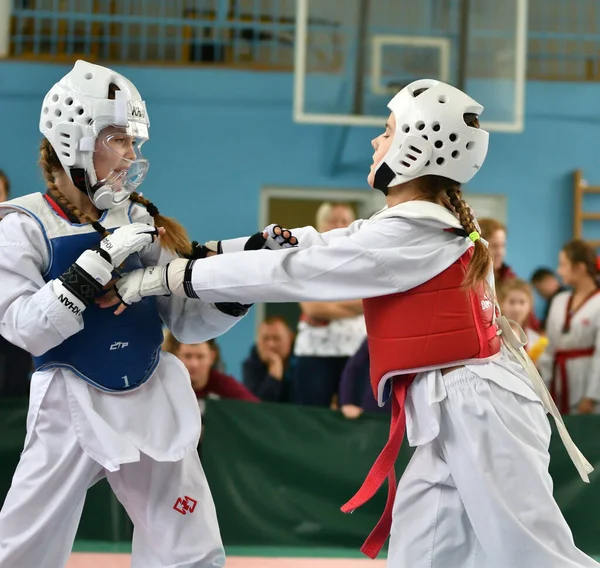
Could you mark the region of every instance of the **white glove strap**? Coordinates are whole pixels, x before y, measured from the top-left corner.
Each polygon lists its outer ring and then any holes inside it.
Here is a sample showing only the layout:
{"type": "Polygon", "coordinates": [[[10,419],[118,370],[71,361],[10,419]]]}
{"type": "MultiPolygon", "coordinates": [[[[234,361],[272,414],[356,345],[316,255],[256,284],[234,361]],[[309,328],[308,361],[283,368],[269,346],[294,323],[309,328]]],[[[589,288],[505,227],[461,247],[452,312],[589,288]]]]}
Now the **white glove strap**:
{"type": "Polygon", "coordinates": [[[170,291],[166,282],[166,270],[164,266],[160,267],[152,267],[146,268],[143,272],[141,283],[142,296],[153,296],[170,295],[170,291]]]}
{"type": "Polygon", "coordinates": [[[184,297],[189,297],[185,290],[184,286],[185,274],[189,261],[185,259],[176,259],[169,263],[166,273],[166,280],[171,293],[177,296],[184,297]]]}
{"type": "Polygon", "coordinates": [[[54,292],[59,302],[68,309],[70,313],[78,317],[81,317],[86,305],[67,289],[59,279],[54,279],[51,283],[54,292]]]}
{"type": "Polygon", "coordinates": [[[270,236],[268,236],[266,240],[264,248],[266,248],[272,250],[277,250],[281,249],[286,248],[283,244],[281,244],[275,240],[275,239],[270,236]]]}

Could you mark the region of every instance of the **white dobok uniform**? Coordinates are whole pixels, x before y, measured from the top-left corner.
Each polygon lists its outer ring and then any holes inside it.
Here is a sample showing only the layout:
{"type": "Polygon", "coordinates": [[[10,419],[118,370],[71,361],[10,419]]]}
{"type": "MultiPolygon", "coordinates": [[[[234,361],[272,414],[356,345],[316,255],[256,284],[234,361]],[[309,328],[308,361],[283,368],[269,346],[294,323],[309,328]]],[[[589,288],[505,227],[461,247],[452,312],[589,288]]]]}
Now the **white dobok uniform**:
{"type": "MultiPolygon", "coordinates": [[[[419,374],[409,389],[406,406],[407,438],[416,451],[399,484],[394,508],[388,564],[390,568],[589,568],[600,566],[574,546],[572,534],[552,494],[552,480],[548,472],[550,428],[545,409],[530,378],[516,358],[505,347],[493,362],[469,365],[444,375],[438,369],[419,374]]],[[[358,220],[346,228],[320,234],[311,227],[291,230],[298,239],[300,247],[267,253],[262,251],[225,254],[194,262],[189,282],[197,296],[205,302],[223,301],[262,302],[337,301],[381,296],[409,290],[433,278],[458,260],[473,243],[442,229],[461,227],[454,215],[437,204],[415,200],[384,210],[369,220],[358,220]]],[[[222,242],[224,253],[241,249],[245,239],[222,242]]]]}
{"type": "MultiPolygon", "coordinates": [[[[92,226],[73,224],[60,217],[38,193],[0,205],[0,332],[6,339],[36,356],[39,369],[32,376],[25,446],[0,515],[0,567],[5,568],[59,568],[67,564],[88,488],[105,476],[134,523],[132,566],[136,568],[215,568],[224,566],[225,560],[214,505],[197,452],[201,426],[200,414],[187,371],[178,358],[160,351],[163,321],[182,342],[201,342],[221,334],[233,326],[238,319],[220,312],[213,304],[170,297],[156,299],[151,362],[141,362],[149,368],[141,386],[121,392],[109,392],[82,377],[81,371],[68,364],[63,364],[51,354],[84,331],[84,321],[59,302],[47,279],[70,243],[95,238],[92,226]]],[[[120,370],[111,368],[112,355],[123,349],[125,361],[136,361],[136,341],[144,348],[144,320],[129,330],[114,315],[114,337],[94,339],[94,317],[85,327],[88,337],[79,354],[100,378],[104,368],[118,376],[120,370]]],[[[144,208],[129,202],[106,212],[100,221],[108,230],[135,221],[153,223],[144,208]]],[[[143,266],[164,264],[174,257],[156,242],[133,257],[143,266]]]]}
{"type": "Polygon", "coordinates": [[[582,399],[591,399],[597,401],[595,412],[600,414],[600,292],[593,295],[575,311],[570,313],[570,300],[573,294],[569,291],[564,291],[557,295],[552,301],[546,325],[549,344],[539,360],[539,364],[542,375],[550,389],[553,381],[557,400],[561,402],[564,393],[568,407],[562,410],[572,414],[578,413],[578,406],[582,399]]]}

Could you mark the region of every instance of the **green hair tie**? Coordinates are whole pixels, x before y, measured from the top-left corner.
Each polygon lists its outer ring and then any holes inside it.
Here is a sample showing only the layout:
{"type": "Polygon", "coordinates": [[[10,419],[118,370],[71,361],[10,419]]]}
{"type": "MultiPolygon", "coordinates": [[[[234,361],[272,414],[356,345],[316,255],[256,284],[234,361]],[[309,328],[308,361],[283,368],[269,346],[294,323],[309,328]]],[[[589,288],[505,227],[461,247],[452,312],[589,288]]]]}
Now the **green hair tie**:
{"type": "Polygon", "coordinates": [[[479,232],[475,231],[472,231],[468,236],[469,239],[474,243],[479,240],[480,240],[481,236],[479,232]]]}

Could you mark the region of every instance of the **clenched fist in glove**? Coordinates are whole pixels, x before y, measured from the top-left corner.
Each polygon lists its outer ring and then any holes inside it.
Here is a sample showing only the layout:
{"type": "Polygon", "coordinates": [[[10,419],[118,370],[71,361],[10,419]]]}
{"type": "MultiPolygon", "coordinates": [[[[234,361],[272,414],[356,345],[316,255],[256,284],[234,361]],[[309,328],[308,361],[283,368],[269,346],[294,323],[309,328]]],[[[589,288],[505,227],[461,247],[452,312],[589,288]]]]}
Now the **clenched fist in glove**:
{"type": "Polygon", "coordinates": [[[249,238],[244,247],[244,250],[256,250],[264,248],[275,250],[282,248],[290,248],[298,245],[298,241],[296,237],[292,235],[291,231],[276,224],[271,224],[262,231],[249,238]]]}
{"type": "Polygon", "coordinates": [[[153,242],[155,238],[159,236],[159,229],[149,224],[138,222],[123,226],[117,229],[111,234],[103,239],[98,247],[109,255],[110,261],[115,268],[121,265],[128,256],[132,254],[140,251],[145,247],[153,242]]]}
{"type": "MultiPolygon", "coordinates": [[[[276,224],[272,224],[265,228],[264,230],[253,235],[244,242],[243,250],[256,250],[265,249],[276,250],[282,248],[288,248],[297,246],[298,242],[297,238],[292,235],[291,231],[287,230],[276,224]]],[[[200,259],[224,252],[221,241],[210,241],[202,245],[196,242],[192,242],[193,253],[189,258],[196,259],[200,259]]],[[[237,317],[245,314],[253,304],[242,304],[235,302],[219,302],[214,305],[224,313],[237,317]]],[[[225,252],[235,252],[234,248],[225,252]]]]}
{"type": "Polygon", "coordinates": [[[266,249],[275,250],[283,248],[289,248],[298,246],[298,239],[293,235],[291,231],[276,224],[272,224],[261,231],[248,238],[239,238],[222,241],[210,241],[205,244],[206,248],[219,254],[223,253],[238,252],[245,250],[255,250],[266,249]]]}
{"type": "Polygon", "coordinates": [[[140,251],[146,246],[152,243],[164,230],[155,227],[144,223],[134,223],[119,228],[102,240],[99,246],[84,251],[72,265],[59,277],[52,281],[52,288],[59,301],[75,315],[79,316],[101,291],[106,284],[111,280],[113,269],[121,265],[129,255],[140,251]]]}
{"type": "MultiPolygon", "coordinates": [[[[299,240],[288,230],[278,225],[270,225],[265,230],[245,239],[235,239],[238,248],[232,247],[228,249],[222,248],[222,242],[211,241],[203,245],[193,242],[193,253],[190,260],[178,259],[163,267],[153,267],[134,271],[125,275],[116,282],[114,291],[97,301],[101,307],[109,307],[121,303],[115,312],[116,316],[123,312],[127,306],[147,296],[170,295],[174,285],[175,289],[187,286],[185,274],[190,273],[194,262],[212,255],[245,250],[276,249],[296,247],[299,240]],[[243,249],[239,245],[239,241],[243,241],[243,249]]],[[[238,317],[246,313],[251,304],[242,304],[234,302],[224,302],[214,304],[220,311],[233,316],[238,317]]],[[[196,297],[192,290],[185,289],[185,294],[189,297],[196,297]]]]}

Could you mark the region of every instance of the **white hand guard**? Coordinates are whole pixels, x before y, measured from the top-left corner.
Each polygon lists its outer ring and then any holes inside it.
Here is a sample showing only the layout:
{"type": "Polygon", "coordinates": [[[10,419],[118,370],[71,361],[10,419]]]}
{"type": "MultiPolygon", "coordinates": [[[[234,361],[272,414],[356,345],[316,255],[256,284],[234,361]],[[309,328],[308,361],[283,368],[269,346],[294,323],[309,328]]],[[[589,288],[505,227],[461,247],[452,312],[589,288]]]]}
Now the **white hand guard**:
{"type": "Polygon", "coordinates": [[[80,256],[61,276],[52,281],[53,290],[60,302],[76,316],[80,316],[85,309],[102,290],[105,285],[111,280],[113,267],[111,263],[104,256],[106,252],[97,250],[86,250],[80,256]]]}
{"type": "MultiPolygon", "coordinates": [[[[123,304],[128,305],[148,296],[167,295],[173,294],[181,297],[198,299],[189,280],[195,260],[176,259],[164,267],[154,267],[133,271],[123,276],[116,284],[117,295],[123,304]]],[[[238,318],[244,316],[251,306],[233,302],[216,302],[214,305],[216,309],[229,316],[238,318]]]]}
{"type": "Polygon", "coordinates": [[[283,248],[290,248],[298,246],[298,240],[293,236],[291,231],[276,224],[271,224],[262,231],[268,233],[267,241],[263,248],[268,248],[272,250],[283,248]],[[289,234],[288,239],[282,236],[286,230],[289,234]],[[275,231],[276,228],[280,229],[280,233],[278,236],[275,231]],[[292,238],[296,239],[295,245],[290,242],[292,238]]]}
{"type": "Polygon", "coordinates": [[[117,229],[110,235],[104,238],[100,244],[100,248],[108,254],[114,267],[119,267],[128,256],[132,254],[140,251],[146,246],[152,243],[158,235],[158,229],[151,225],[144,223],[131,223],[133,224],[123,226],[117,229]]]}
{"type": "Polygon", "coordinates": [[[171,294],[167,281],[167,266],[150,267],[133,271],[126,274],[116,282],[115,286],[118,296],[124,304],[129,305],[139,301],[143,298],[149,296],[162,296],[171,294]]]}
{"type": "Polygon", "coordinates": [[[264,249],[277,250],[283,248],[289,248],[298,246],[298,239],[287,229],[281,227],[280,225],[272,224],[265,228],[264,230],[257,233],[248,238],[245,237],[215,242],[211,241],[205,244],[205,247],[211,250],[217,249],[218,254],[224,253],[224,254],[249,250],[257,250],[264,249]],[[287,239],[281,235],[286,231],[290,233],[287,239]],[[280,233],[278,236],[274,230],[280,228],[280,233]],[[293,238],[297,242],[293,244],[290,242],[293,238]],[[263,233],[267,233],[267,238],[263,237],[263,233]]]}

